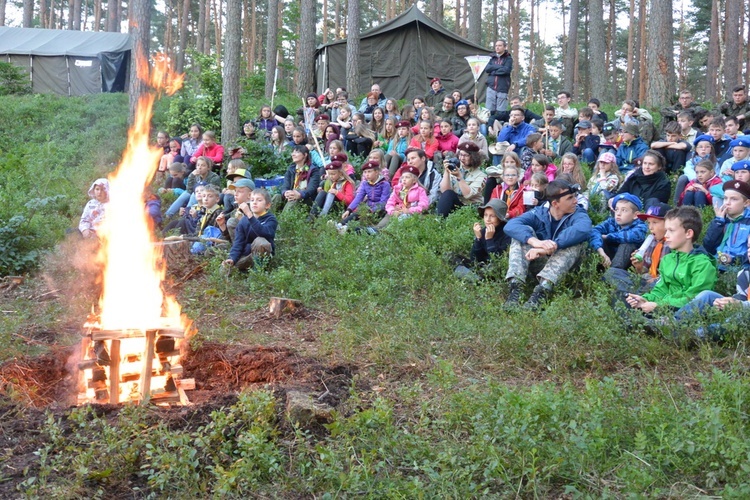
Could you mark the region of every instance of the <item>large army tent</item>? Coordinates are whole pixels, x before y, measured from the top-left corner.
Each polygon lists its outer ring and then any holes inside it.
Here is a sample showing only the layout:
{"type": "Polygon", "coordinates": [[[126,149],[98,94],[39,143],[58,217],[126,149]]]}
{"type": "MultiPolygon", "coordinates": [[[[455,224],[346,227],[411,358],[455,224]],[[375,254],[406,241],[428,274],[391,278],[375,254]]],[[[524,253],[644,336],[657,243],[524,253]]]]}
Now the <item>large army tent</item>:
{"type": "MultiPolygon", "coordinates": [[[[474,44],[450,31],[429,18],[414,5],[402,14],[361,34],[359,63],[360,89],[348,89],[351,96],[368,91],[372,83],[379,83],[384,94],[397,99],[412,98],[429,90],[429,80],[434,77],[440,78],[449,92],[456,88],[466,95],[474,93],[474,81],[469,65],[463,57],[473,55],[489,55],[491,50],[474,44]]],[[[325,88],[346,87],[346,39],[317,47],[315,65],[317,90],[320,94],[325,88]]],[[[484,75],[478,85],[480,99],[485,95],[484,75]]]]}
{"type": "Polygon", "coordinates": [[[131,44],[129,34],[65,30],[0,27],[0,61],[9,62],[22,68],[29,76],[33,91],[41,93],[54,93],[74,96],[105,92],[121,92],[127,89],[131,44]]]}

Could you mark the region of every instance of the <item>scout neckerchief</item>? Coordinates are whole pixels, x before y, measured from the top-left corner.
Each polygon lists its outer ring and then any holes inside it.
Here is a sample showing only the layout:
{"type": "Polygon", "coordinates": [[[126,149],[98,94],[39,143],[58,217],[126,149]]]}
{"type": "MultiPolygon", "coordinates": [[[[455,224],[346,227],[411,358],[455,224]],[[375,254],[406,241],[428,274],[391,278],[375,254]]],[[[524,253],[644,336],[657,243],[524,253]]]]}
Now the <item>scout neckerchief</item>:
{"type": "Polygon", "coordinates": [[[652,253],[652,259],[649,271],[650,276],[654,278],[658,277],[658,266],[660,262],[661,257],[663,248],[664,240],[662,239],[657,242],[652,253]]]}

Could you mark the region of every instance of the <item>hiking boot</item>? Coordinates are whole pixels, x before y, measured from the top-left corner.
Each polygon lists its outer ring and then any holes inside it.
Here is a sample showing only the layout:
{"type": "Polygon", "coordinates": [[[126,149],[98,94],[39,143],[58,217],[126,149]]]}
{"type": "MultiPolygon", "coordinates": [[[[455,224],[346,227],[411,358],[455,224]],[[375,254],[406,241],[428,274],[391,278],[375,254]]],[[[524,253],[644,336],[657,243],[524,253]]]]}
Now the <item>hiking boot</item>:
{"type": "Polygon", "coordinates": [[[542,305],[548,298],[552,291],[546,288],[541,285],[537,285],[534,289],[532,294],[524,305],[524,309],[536,309],[542,305]]]}
{"type": "Polygon", "coordinates": [[[515,281],[510,281],[510,287],[509,294],[504,304],[505,307],[515,307],[519,305],[521,296],[522,287],[522,283],[515,281]]]}
{"type": "Polygon", "coordinates": [[[240,271],[246,271],[254,266],[254,257],[251,253],[247,255],[242,257],[236,262],[235,267],[240,271]]]}

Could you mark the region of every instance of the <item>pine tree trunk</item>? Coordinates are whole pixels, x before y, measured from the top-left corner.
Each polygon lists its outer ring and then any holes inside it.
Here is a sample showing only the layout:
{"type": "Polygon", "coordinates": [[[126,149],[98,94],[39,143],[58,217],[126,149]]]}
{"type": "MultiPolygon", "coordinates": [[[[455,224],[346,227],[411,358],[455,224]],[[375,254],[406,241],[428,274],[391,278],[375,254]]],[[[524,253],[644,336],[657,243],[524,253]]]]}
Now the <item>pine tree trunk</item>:
{"type": "Polygon", "coordinates": [[[196,51],[199,53],[206,54],[206,8],[205,6],[208,0],[198,0],[199,3],[198,8],[199,15],[196,30],[196,51]]]}
{"type": "Polygon", "coordinates": [[[93,28],[95,32],[99,32],[101,30],[102,10],[102,5],[101,0],[94,0],[94,23],[93,28]]]}
{"type": "Polygon", "coordinates": [[[0,0],[0,26],[5,26],[6,10],[6,0],[0,0]]]}
{"type": "Polygon", "coordinates": [[[267,10],[268,14],[266,50],[266,55],[265,96],[266,100],[271,100],[273,91],[274,78],[276,70],[277,56],[278,20],[279,15],[278,10],[278,0],[268,0],[267,10]]]}
{"type": "Polygon", "coordinates": [[[444,5],[443,0],[432,0],[432,8],[431,17],[436,23],[443,24],[443,15],[444,5]]]}
{"type": "Polygon", "coordinates": [[[222,106],[221,116],[222,130],[221,139],[224,144],[228,144],[236,140],[240,134],[240,113],[239,109],[240,83],[240,66],[242,47],[241,31],[242,21],[242,0],[226,0],[226,26],[223,65],[222,106]]]}
{"type": "Polygon", "coordinates": [[[342,38],[340,34],[341,30],[341,0],[336,0],[335,7],[335,13],[334,28],[335,32],[334,35],[334,39],[342,38]]]}
{"type": "Polygon", "coordinates": [[[530,5],[530,19],[529,42],[529,55],[528,78],[526,94],[527,98],[533,100],[533,90],[534,68],[535,46],[535,24],[536,20],[535,9],[536,0],[531,0],[530,5]]]}
{"type": "Polygon", "coordinates": [[[72,26],[72,30],[81,30],[82,6],[81,0],[73,0],[72,19],[73,19],[72,26]]]}
{"type": "Polygon", "coordinates": [[[360,88],[359,71],[360,33],[360,0],[348,0],[347,39],[346,62],[346,87],[352,96],[357,95],[360,88]]]}
{"type": "Polygon", "coordinates": [[[481,44],[481,40],[482,28],[481,24],[482,18],[482,0],[469,0],[468,9],[468,40],[476,44],[481,44]]]}
{"type": "Polygon", "coordinates": [[[642,100],[646,98],[647,84],[646,64],[647,50],[646,51],[648,37],[646,31],[647,5],[649,0],[640,0],[639,9],[639,82],[638,101],[642,100]]]}
{"type": "Polygon", "coordinates": [[[22,26],[25,28],[31,28],[32,26],[33,19],[34,5],[33,0],[23,0],[23,5],[22,26]]]}
{"type": "Polygon", "coordinates": [[[129,124],[133,125],[138,101],[141,95],[146,90],[146,84],[137,77],[137,69],[138,61],[148,65],[149,57],[150,7],[150,0],[131,0],[128,6],[129,20],[129,32],[133,41],[129,91],[130,103],[129,124]]]}
{"type": "Polygon", "coordinates": [[[738,77],[741,65],[741,57],[742,51],[740,42],[742,33],[740,29],[741,25],[740,21],[742,16],[740,4],[742,0],[725,0],[725,32],[724,41],[725,39],[724,76],[724,90],[726,94],[730,94],[732,88],[741,83],[741,81],[738,77]]]}
{"type": "Polygon", "coordinates": [[[323,0],[322,11],[322,26],[323,30],[322,33],[322,41],[325,45],[328,41],[328,0],[323,0]]]}
{"type": "MultiPolygon", "coordinates": [[[[589,35],[590,41],[588,55],[589,78],[591,83],[590,90],[591,96],[601,99],[608,99],[605,94],[607,90],[608,82],[606,75],[608,65],[605,57],[607,53],[603,6],[603,0],[589,0],[590,17],[589,28],[589,35]]],[[[615,80],[608,81],[616,84],[615,80]]]]}
{"type": "Polygon", "coordinates": [[[673,21],[672,0],[660,0],[652,3],[648,18],[648,30],[647,87],[647,92],[643,100],[647,106],[658,106],[669,105],[671,97],[674,93],[674,82],[673,21]]]}
{"type": "Polygon", "coordinates": [[[67,27],[68,31],[73,29],[74,9],[74,2],[73,0],[69,0],[68,3],[68,12],[67,27]]]}
{"type": "Polygon", "coordinates": [[[717,2],[712,2],[711,21],[709,36],[708,54],[706,72],[706,100],[712,101],[717,100],[719,95],[717,78],[718,74],[720,53],[719,55],[719,38],[718,34],[719,28],[719,16],[717,2]]]}
{"type": "Polygon", "coordinates": [[[314,90],[314,62],[315,40],[315,27],[316,21],[315,17],[316,3],[314,0],[301,0],[300,25],[300,37],[298,42],[299,52],[299,58],[297,88],[297,96],[304,96],[314,90]]]}
{"type": "Polygon", "coordinates": [[[221,0],[212,0],[211,5],[213,10],[214,28],[214,41],[215,43],[217,60],[221,60],[222,44],[222,36],[221,11],[222,13],[221,4],[221,0]]]}
{"type": "MultiPolygon", "coordinates": [[[[120,23],[120,0],[108,0],[108,4],[107,7],[108,11],[107,24],[107,32],[121,32],[120,23]]],[[[132,8],[132,5],[129,7],[132,8]]]]}
{"type": "Polygon", "coordinates": [[[173,3],[181,0],[165,0],[165,21],[164,19],[165,26],[163,42],[165,54],[173,60],[174,60],[174,47],[173,43],[174,33],[173,35],[174,29],[173,25],[175,12],[174,4],[173,3]]]}
{"type": "Polygon", "coordinates": [[[499,20],[498,4],[498,0],[492,0],[492,14],[493,12],[492,19],[492,35],[490,43],[494,45],[495,41],[499,38],[499,25],[498,18],[499,20]]]}
{"type": "Polygon", "coordinates": [[[188,37],[189,33],[188,28],[190,22],[191,8],[191,0],[184,0],[182,8],[182,16],[180,20],[179,47],[176,59],[176,69],[177,73],[183,73],[185,66],[185,53],[187,49],[188,37]]]}
{"type": "Polygon", "coordinates": [[[516,93],[519,87],[520,65],[520,15],[520,0],[509,0],[508,5],[508,21],[510,37],[509,42],[511,46],[511,55],[514,61],[511,73],[511,83],[509,95],[516,93]]]}
{"type": "Polygon", "coordinates": [[[256,0],[251,0],[250,5],[250,12],[246,12],[244,22],[248,35],[247,40],[248,44],[247,51],[247,75],[254,74],[258,56],[257,14],[257,4],[256,0]]]}
{"type": "Polygon", "coordinates": [[[574,93],[575,81],[576,56],[578,49],[578,30],[579,4],[578,0],[572,0],[570,3],[570,17],[564,68],[564,74],[563,85],[564,89],[573,94],[575,99],[575,91],[574,93]]]}
{"type": "Polygon", "coordinates": [[[626,100],[633,99],[635,83],[635,73],[636,68],[635,61],[635,55],[636,35],[635,0],[630,0],[630,20],[628,30],[628,43],[626,91],[625,98],[626,100]]]}

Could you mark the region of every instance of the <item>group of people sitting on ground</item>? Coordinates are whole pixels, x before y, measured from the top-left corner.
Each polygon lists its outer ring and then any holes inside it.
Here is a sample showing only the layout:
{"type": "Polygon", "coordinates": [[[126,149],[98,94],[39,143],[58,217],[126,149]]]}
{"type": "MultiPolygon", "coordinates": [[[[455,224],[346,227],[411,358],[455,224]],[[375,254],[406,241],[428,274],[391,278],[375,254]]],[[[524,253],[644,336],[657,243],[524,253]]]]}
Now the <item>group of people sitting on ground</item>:
{"type": "MultiPolygon", "coordinates": [[[[261,255],[272,255],[278,223],[271,211],[300,207],[310,220],[328,216],[341,234],[351,228],[374,235],[395,221],[431,211],[444,218],[463,206],[476,207],[483,222],[473,224],[474,243],[463,276],[483,276],[482,269],[500,254],[508,251],[508,306],[520,305],[526,278],[533,273],[537,283],[523,306],[538,308],[588,251],[597,253],[606,269],[605,279],[616,287],[624,305],[648,314],[665,313],[680,318],[706,308],[691,303],[701,292],[712,289],[718,273],[748,268],[750,212],[750,137],[741,133],[749,108],[744,87],[736,87],[731,101],[710,112],[695,105],[689,92],[680,92],[680,103],[662,111],[662,137],[658,137],[651,115],[634,101],[625,101],[610,121],[595,98],[579,111],[570,106],[571,95],[564,90],[557,95],[557,107],[546,106],[541,117],[523,108],[520,96],[510,97],[510,110],[490,114],[457,91],[434,92],[441,82],[432,80],[430,98],[418,96],[400,109],[396,100],[387,98],[376,83],[357,107],[344,88],[306,96],[305,105],[293,116],[282,106],[262,106],[258,117],[243,124],[244,137],[265,143],[277,153],[287,152],[292,158],[279,191],[272,197],[266,190],[256,190],[242,147],[224,149],[216,140],[216,134],[194,124],[186,135],[175,139],[159,132],[157,143],[165,152],[156,169],[162,195],[170,192],[175,198],[165,214],[169,222],[164,229],[200,237],[211,226],[232,245],[226,265],[247,268],[261,255]],[[716,213],[700,247],[693,248],[703,229],[699,210],[708,206],[716,213]],[[633,283],[631,270],[643,277],[633,283]],[[606,220],[594,226],[591,217],[606,220]]],[[[95,235],[96,216],[101,217],[107,202],[96,197],[97,183],[80,225],[83,236],[95,235]]]]}

